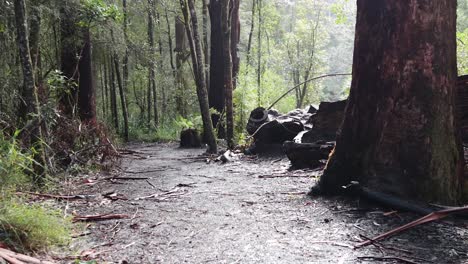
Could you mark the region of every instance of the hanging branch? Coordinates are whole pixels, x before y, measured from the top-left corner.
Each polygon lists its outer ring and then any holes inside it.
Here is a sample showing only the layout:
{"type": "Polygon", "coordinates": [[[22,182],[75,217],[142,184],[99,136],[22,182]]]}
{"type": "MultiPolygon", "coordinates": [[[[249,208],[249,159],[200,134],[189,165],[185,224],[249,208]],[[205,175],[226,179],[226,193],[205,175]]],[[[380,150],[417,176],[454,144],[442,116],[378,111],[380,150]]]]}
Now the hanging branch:
{"type": "Polygon", "coordinates": [[[288,94],[297,88],[306,83],[316,80],[329,77],[342,76],[349,76],[352,74],[346,74],[341,73],[337,74],[329,74],[316,77],[313,78],[300,83],[292,88],[286,92],[273,103],[266,109],[269,110],[277,103],[282,99],[288,94]]]}

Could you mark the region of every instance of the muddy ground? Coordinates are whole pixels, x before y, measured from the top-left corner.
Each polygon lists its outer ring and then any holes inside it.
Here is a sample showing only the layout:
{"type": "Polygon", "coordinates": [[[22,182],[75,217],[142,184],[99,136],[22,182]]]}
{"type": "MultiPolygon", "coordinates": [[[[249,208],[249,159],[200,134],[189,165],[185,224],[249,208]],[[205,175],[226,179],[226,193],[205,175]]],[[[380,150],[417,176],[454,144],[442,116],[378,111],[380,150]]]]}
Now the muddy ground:
{"type": "Polygon", "coordinates": [[[127,145],[135,153],[126,155],[122,162],[120,176],[142,178],[138,180],[102,180],[110,175],[99,175],[101,181],[95,184],[82,184],[74,193],[99,195],[91,199],[71,202],[67,207],[80,215],[112,213],[125,214],[130,218],[90,223],[79,238],[74,239],[71,248],[73,257],[61,258],[61,263],[69,263],[76,258],[95,260],[99,263],[468,263],[468,231],[466,222],[452,219],[419,227],[384,241],[385,248],[371,245],[357,250],[352,249],[353,245],[362,240],[362,236],[371,237],[416,219],[416,215],[408,213],[383,214],[391,210],[378,208],[363,201],[349,200],[342,198],[309,198],[305,194],[317,179],[319,172],[307,171],[288,171],[289,163],[285,157],[279,156],[261,158],[242,156],[237,160],[224,164],[210,162],[200,157],[202,149],[188,150],[179,148],[174,144],[127,145]],[[118,195],[115,201],[101,195],[113,192],[118,195]]]}

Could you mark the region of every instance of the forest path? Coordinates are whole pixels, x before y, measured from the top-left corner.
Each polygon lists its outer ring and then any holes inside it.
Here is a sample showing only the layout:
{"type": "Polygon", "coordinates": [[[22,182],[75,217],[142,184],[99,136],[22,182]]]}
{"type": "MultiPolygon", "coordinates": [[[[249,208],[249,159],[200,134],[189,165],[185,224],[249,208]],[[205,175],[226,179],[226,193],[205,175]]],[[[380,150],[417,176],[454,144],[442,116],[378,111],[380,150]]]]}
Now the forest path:
{"type": "MultiPolygon", "coordinates": [[[[82,187],[81,192],[102,194],[113,192],[129,199],[112,201],[105,198],[74,204],[72,208],[80,214],[98,214],[109,213],[128,214],[132,218],[94,223],[89,226],[90,234],[73,242],[72,249],[85,257],[98,260],[98,263],[374,263],[375,259],[361,260],[362,256],[399,256],[403,255],[417,263],[468,263],[468,236],[466,227],[436,223],[415,229],[384,242],[410,252],[379,250],[372,246],[357,250],[346,247],[360,240],[359,235],[372,236],[401,225],[416,216],[409,214],[385,216],[377,209],[356,210],[357,201],[305,197],[305,193],[315,183],[316,172],[288,171],[289,163],[286,157],[255,158],[242,156],[237,160],[225,164],[209,163],[199,158],[203,150],[180,149],[174,144],[140,144],[127,146],[137,154],[125,156],[122,165],[122,172],[118,177],[137,177],[149,179],[105,181],[95,185],[82,187]]],[[[388,263],[396,263],[389,258],[388,263]]]]}

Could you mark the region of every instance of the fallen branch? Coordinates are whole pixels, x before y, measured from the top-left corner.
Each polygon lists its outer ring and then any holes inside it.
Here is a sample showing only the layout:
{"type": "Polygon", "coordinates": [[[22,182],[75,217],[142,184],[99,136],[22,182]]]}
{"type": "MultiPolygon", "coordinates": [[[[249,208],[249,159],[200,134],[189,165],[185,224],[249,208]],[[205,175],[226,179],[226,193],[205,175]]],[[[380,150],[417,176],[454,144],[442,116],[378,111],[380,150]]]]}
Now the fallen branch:
{"type": "Polygon", "coordinates": [[[101,221],[117,219],[127,219],[131,217],[129,215],[121,214],[104,214],[102,215],[94,215],[78,216],[74,216],[73,218],[73,222],[83,221],[87,222],[92,221],[101,221]]]}
{"type": "Polygon", "coordinates": [[[280,175],[259,175],[258,178],[266,179],[269,178],[289,178],[287,177],[296,178],[314,178],[317,176],[311,175],[302,175],[286,174],[282,174],[280,175]]]}
{"type": "Polygon", "coordinates": [[[59,195],[45,194],[30,192],[15,192],[20,195],[24,194],[36,196],[46,198],[61,200],[67,200],[82,199],[86,199],[93,198],[96,196],[94,195],[59,195]]]}
{"type": "Polygon", "coordinates": [[[120,177],[110,177],[106,179],[111,180],[147,180],[151,178],[146,177],[126,177],[122,176],[120,177]]]}
{"type": "Polygon", "coordinates": [[[397,261],[410,264],[418,264],[418,263],[408,259],[394,256],[383,257],[369,256],[365,256],[361,257],[358,257],[358,259],[363,260],[367,260],[384,261],[397,261]]]}
{"type": "Polygon", "coordinates": [[[382,240],[411,228],[422,224],[431,222],[439,220],[448,216],[452,214],[460,213],[464,213],[468,212],[468,206],[466,207],[462,207],[444,210],[439,211],[431,213],[425,216],[407,224],[387,232],[376,237],[357,244],[354,248],[360,248],[371,244],[375,241],[382,240]]]}
{"type": "Polygon", "coordinates": [[[123,173],[132,174],[141,174],[145,173],[160,172],[170,170],[177,170],[174,168],[162,168],[158,169],[142,171],[123,171],[123,173]]]}
{"type": "Polygon", "coordinates": [[[36,258],[21,254],[2,248],[0,248],[0,259],[2,258],[6,260],[8,262],[12,264],[53,264],[52,262],[44,261],[42,261],[36,258]]]}

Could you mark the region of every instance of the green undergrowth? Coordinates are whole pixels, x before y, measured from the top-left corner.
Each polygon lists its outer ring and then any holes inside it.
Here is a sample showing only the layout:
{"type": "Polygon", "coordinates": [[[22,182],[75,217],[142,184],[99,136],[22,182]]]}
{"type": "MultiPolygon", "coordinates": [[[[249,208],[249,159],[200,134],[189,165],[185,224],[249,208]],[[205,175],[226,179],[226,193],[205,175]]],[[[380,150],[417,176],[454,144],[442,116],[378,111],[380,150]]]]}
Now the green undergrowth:
{"type": "Polygon", "coordinates": [[[34,251],[47,249],[53,246],[65,245],[70,240],[71,226],[71,221],[69,217],[64,217],[59,210],[37,204],[30,205],[15,199],[5,199],[0,204],[0,238],[8,245],[21,251],[34,251]]]}
{"type": "Polygon", "coordinates": [[[34,186],[33,180],[34,176],[32,168],[34,164],[33,155],[35,149],[23,150],[16,139],[17,132],[12,138],[7,138],[0,133],[0,241],[12,248],[19,251],[38,251],[45,250],[51,247],[66,244],[71,236],[71,222],[69,218],[65,217],[57,210],[42,204],[31,204],[19,198],[16,193],[18,191],[30,191],[34,186]]]}
{"type": "Polygon", "coordinates": [[[148,125],[134,122],[129,128],[129,138],[131,141],[146,142],[168,142],[175,141],[179,140],[180,134],[181,131],[188,128],[195,128],[201,130],[202,125],[201,121],[201,117],[198,115],[193,117],[184,118],[180,116],[174,119],[169,120],[165,120],[158,125],[157,127],[152,124],[149,127],[148,125]]]}

